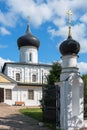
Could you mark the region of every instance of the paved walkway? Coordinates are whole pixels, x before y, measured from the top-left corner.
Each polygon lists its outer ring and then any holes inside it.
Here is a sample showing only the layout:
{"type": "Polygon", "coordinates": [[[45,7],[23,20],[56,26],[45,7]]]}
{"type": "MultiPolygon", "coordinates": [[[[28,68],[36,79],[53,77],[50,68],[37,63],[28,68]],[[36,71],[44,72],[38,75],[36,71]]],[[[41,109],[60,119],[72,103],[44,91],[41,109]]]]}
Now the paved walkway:
{"type": "MultiPolygon", "coordinates": [[[[46,126],[39,126],[38,123],[40,123],[36,120],[29,117],[25,116],[20,113],[19,112],[18,110],[24,107],[16,106],[8,106],[0,103],[0,130],[49,130],[51,129],[44,127],[46,126]]],[[[87,130],[87,127],[86,125],[86,128],[82,129],[83,130],[87,130]]],[[[86,121],[85,119],[85,124],[87,125],[87,119],[86,121]]]]}
{"type": "Polygon", "coordinates": [[[39,122],[29,117],[23,115],[18,112],[18,110],[21,108],[17,106],[12,106],[0,105],[0,130],[50,130],[44,126],[39,126],[38,124],[39,122]]]}

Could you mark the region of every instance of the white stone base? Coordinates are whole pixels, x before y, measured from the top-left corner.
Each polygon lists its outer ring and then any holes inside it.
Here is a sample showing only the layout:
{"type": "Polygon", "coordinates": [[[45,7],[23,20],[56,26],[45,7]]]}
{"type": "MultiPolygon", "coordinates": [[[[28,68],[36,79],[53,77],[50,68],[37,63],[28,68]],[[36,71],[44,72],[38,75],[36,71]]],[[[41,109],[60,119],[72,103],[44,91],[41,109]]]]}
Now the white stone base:
{"type": "MultiPolygon", "coordinates": [[[[85,127],[81,128],[69,128],[66,130],[84,130],[85,127]]],[[[59,130],[59,126],[58,128],[56,126],[56,130],[57,129],[59,130]]],[[[61,130],[64,130],[62,127],[61,130]]]]}
{"type": "Polygon", "coordinates": [[[69,128],[66,130],[80,130],[77,128],[69,128]]]}
{"type": "MultiPolygon", "coordinates": [[[[66,130],[81,130],[83,128],[69,128],[66,130]]],[[[59,128],[56,127],[56,129],[60,130],[59,129],[59,128]]],[[[62,127],[61,130],[64,130],[62,127]]]]}
{"type": "Polygon", "coordinates": [[[85,127],[87,127],[87,118],[85,121],[84,119],[85,127]]]}

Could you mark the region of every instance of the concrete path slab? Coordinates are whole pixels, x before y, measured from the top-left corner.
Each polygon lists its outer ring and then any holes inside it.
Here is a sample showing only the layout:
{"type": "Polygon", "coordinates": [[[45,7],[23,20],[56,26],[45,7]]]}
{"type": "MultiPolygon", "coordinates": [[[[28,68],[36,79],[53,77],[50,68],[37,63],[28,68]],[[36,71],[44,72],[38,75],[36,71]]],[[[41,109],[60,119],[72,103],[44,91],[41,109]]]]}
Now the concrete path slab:
{"type": "Polygon", "coordinates": [[[18,111],[21,107],[16,106],[12,106],[0,105],[0,130],[49,130],[51,129],[44,127],[46,126],[39,126],[39,122],[36,120],[29,117],[23,115],[18,112],[20,111],[18,111]]]}

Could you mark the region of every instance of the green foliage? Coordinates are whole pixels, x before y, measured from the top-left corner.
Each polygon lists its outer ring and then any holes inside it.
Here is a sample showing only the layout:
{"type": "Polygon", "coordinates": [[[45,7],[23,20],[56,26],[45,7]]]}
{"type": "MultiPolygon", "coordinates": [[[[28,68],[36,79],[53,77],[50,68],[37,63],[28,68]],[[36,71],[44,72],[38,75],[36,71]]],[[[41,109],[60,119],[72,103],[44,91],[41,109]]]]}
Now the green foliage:
{"type": "Polygon", "coordinates": [[[87,105],[87,74],[86,74],[82,76],[82,78],[84,82],[84,101],[87,105]]]}
{"type": "Polygon", "coordinates": [[[82,75],[82,78],[84,82],[84,114],[86,118],[87,116],[87,74],[83,74],[85,75],[82,75]]]}
{"type": "Polygon", "coordinates": [[[47,78],[47,80],[48,84],[53,85],[55,82],[59,82],[60,80],[61,66],[58,62],[54,62],[52,66],[52,69],[51,69],[49,74],[47,78]]]}

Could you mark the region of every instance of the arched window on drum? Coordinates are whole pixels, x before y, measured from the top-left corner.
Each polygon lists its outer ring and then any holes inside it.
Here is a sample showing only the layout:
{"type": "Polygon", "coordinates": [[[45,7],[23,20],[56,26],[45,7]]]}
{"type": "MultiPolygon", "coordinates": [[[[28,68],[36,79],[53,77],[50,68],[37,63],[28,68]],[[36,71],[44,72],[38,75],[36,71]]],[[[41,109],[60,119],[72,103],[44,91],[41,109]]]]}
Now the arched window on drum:
{"type": "Polygon", "coordinates": [[[31,63],[32,59],[32,53],[30,53],[29,56],[29,60],[31,63]]]}

